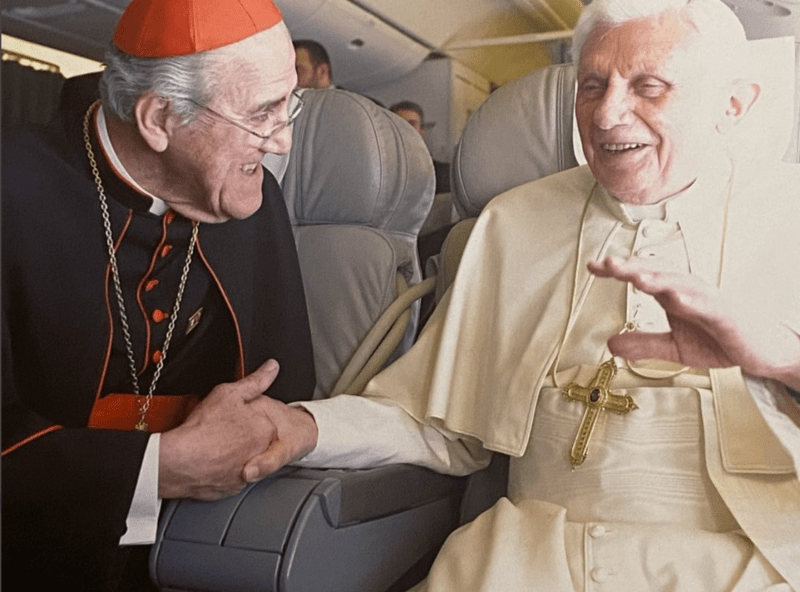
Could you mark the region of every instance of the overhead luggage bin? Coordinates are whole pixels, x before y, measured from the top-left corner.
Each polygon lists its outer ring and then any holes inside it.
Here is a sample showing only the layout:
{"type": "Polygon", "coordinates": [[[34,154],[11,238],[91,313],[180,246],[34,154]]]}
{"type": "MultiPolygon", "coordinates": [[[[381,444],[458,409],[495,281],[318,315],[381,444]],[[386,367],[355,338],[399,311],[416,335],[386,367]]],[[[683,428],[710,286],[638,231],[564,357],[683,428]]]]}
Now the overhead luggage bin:
{"type": "Polygon", "coordinates": [[[310,38],[322,44],[331,58],[334,82],[338,87],[357,92],[404,75],[416,68],[430,53],[430,49],[349,0],[275,0],[294,39],[310,38]]]}

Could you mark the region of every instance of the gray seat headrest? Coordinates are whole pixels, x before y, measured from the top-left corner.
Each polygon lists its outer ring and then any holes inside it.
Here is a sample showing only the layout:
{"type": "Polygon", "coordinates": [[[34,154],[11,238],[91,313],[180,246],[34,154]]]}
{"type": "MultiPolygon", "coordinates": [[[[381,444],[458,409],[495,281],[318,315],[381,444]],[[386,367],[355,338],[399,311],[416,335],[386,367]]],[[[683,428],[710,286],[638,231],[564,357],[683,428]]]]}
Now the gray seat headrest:
{"type": "Polygon", "coordinates": [[[292,223],[298,226],[313,224],[349,224],[372,227],[389,233],[416,237],[431,207],[434,191],[433,164],[422,139],[405,121],[367,98],[347,91],[333,89],[329,90],[306,90],[303,95],[305,106],[294,124],[292,149],[283,183],[283,189],[292,223]]]}
{"type": "Polygon", "coordinates": [[[477,216],[489,200],[510,188],[578,165],[573,150],[573,116],[575,77],[574,68],[567,63],[541,69],[508,83],[494,92],[472,116],[466,125],[456,149],[453,164],[454,201],[460,215],[465,218],[477,216]]]}

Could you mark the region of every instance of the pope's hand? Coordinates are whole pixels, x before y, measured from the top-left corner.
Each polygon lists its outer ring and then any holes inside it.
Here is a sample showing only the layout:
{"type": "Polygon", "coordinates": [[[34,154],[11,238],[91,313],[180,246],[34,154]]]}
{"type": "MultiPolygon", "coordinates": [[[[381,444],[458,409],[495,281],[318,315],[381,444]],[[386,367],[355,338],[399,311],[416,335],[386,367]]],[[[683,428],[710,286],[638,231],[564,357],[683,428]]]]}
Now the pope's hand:
{"type": "Polygon", "coordinates": [[[630,283],[639,290],[654,297],[666,313],[671,331],[664,333],[627,332],[611,337],[608,342],[611,352],[629,360],[637,360],[653,358],[676,362],[687,366],[707,368],[740,366],[743,372],[759,377],[774,378],[795,389],[800,388],[800,337],[786,326],[746,303],[735,303],[718,289],[689,274],[658,271],[646,259],[632,258],[626,261],[611,257],[599,262],[588,263],[589,271],[599,277],[607,277],[630,283]]]}
{"type": "MultiPolygon", "coordinates": [[[[175,498],[190,497],[207,500],[218,499],[235,494],[246,485],[245,466],[272,447],[285,448],[285,440],[290,436],[285,432],[293,428],[286,416],[295,417],[299,413],[313,423],[313,443],[298,451],[304,453],[312,449],[316,441],[316,427],[311,416],[303,410],[288,408],[281,403],[263,395],[278,374],[279,366],[274,360],[269,360],[251,374],[236,382],[218,385],[194,410],[182,425],[161,435],[159,462],[159,493],[162,498],[175,498]]],[[[250,482],[265,476],[268,472],[258,469],[250,482]]]]}

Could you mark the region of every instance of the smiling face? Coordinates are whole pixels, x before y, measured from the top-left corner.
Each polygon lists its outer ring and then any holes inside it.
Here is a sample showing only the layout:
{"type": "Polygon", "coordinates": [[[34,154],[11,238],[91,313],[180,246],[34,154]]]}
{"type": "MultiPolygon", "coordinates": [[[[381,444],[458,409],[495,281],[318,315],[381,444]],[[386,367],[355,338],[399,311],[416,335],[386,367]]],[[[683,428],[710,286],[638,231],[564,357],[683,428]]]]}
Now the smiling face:
{"type": "MultiPolygon", "coordinates": [[[[177,127],[163,156],[166,170],[170,172],[170,197],[165,199],[173,209],[191,219],[206,222],[219,222],[234,218],[246,218],[261,206],[263,171],[260,162],[265,153],[287,154],[291,146],[291,129],[285,128],[263,141],[205,109],[200,109],[196,119],[190,124],[177,127]]],[[[208,107],[247,128],[265,135],[287,118],[288,98],[296,83],[293,48],[286,27],[281,23],[273,27],[227,48],[210,67],[217,77],[217,92],[208,103],[208,107]]]]}
{"type": "Polygon", "coordinates": [[[705,67],[702,43],[693,28],[673,13],[666,13],[658,17],[634,20],[615,27],[600,27],[590,34],[581,52],[576,100],[576,117],[587,161],[598,182],[623,202],[634,204],[656,203],[687,188],[698,176],[703,164],[720,146],[716,125],[725,113],[725,85],[713,68],[705,67]]]}

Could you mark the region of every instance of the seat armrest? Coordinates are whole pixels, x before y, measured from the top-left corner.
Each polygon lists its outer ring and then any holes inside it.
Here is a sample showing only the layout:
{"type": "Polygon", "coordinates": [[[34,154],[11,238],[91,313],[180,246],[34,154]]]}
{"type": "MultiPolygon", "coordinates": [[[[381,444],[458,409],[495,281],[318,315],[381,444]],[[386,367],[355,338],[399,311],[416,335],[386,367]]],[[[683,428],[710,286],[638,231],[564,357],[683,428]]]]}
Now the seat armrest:
{"type": "Polygon", "coordinates": [[[310,469],[299,469],[294,475],[298,477],[322,480],[333,479],[337,485],[320,494],[323,498],[321,502],[332,527],[339,527],[374,520],[429,504],[441,499],[462,495],[464,480],[436,473],[430,470],[410,465],[392,465],[374,469],[352,470],[310,469]]]}
{"type": "Polygon", "coordinates": [[[317,592],[324,589],[340,592],[384,592],[409,572],[419,561],[435,554],[449,533],[457,526],[463,479],[440,475],[422,468],[404,464],[368,470],[325,470],[289,468],[244,489],[240,494],[220,501],[171,500],[164,509],[150,559],[151,577],[162,592],[317,592]]]}

